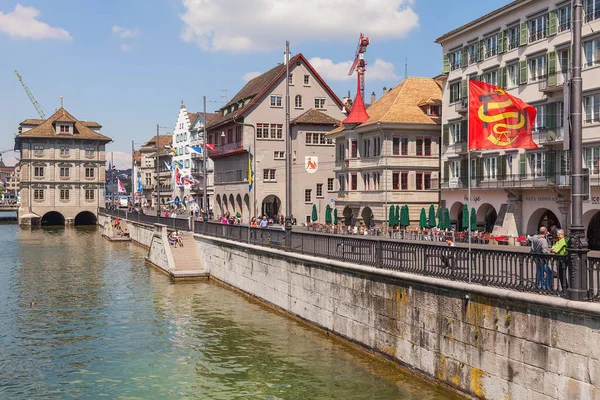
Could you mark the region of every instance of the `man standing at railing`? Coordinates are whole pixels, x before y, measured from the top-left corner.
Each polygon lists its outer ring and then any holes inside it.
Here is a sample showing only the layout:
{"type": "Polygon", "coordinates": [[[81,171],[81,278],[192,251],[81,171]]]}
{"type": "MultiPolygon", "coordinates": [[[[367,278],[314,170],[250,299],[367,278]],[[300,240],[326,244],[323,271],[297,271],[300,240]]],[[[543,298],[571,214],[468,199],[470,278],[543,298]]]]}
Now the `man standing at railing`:
{"type": "MultiPolygon", "coordinates": [[[[552,246],[551,251],[558,255],[565,256],[568,254],[567,247],[567,243],[563,229],[558,229],[556,233],[557,235],[558,241],[552,246]]],[[[566,272],[567,270],[566,257],[559,260],[558,269],[558,275],[561,288],[560,288],[562,292],[566,292],[568,288],[567,276],[566,272]]]]}
{"type": "MultiPolygon", "coordinates": [[[[536,280],[538,289],[545,289],[552,288],[552,270],[547,266],[546,259],[542,257],[536,257],[536,280]]],[[[538,254],[549,254],[548,242],[546,237],[547,233],[547,229],[544,225],[539,228],[539,233],[530,238],[529,240],[531,244],[531,252],[538,254]]]]}

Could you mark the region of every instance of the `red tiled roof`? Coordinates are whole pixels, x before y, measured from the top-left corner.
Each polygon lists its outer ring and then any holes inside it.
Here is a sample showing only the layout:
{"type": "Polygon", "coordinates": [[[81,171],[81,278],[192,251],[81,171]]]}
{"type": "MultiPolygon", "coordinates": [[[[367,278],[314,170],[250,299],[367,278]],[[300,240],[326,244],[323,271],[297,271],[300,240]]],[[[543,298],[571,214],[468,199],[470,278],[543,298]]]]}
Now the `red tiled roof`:
{"type": "Polygon", "coordinates": [[[312,108],[310,109],[294,119],[289,123],[292,125],[297,125],[301,124],[308,125],[338,125],[340,121],[321,112],[312,108]]]}
{"type": "MultiPolygon", "coordinates": [[[[55,129],[55,124],[57,121],[66,122],[70,122],[74,124],[74,131],[73,135],[68,135],[68,139],[93,140],[98,140],[106,142],[112,141],[112,139],[93,130],[85,123],[78,120],[62,107],[46,120],[25,120],[20,125],[37,125],[37,126],[25,132],[20,133],[16,136],[19,138],[38,138],[57,137],[59,136],[55,129]],[[38,125],[37,121],[42,121],[38,125]],[[37,122],[35,124],[31,122],[33,121],[37,122]]],[[[98,127],[101,125],[94,123],[94,127],[98,127]]],[[[67,135],[63,135],[59,137],[67,137],[67,135]]]]}

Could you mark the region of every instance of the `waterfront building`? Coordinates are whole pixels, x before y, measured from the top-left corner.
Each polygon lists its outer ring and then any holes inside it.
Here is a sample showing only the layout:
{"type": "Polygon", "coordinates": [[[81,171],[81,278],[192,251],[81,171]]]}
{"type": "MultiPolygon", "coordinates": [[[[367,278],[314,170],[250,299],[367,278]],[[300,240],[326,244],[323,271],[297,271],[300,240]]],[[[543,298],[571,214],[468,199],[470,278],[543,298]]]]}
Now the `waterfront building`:
{"type": "Polygon", "coordinates": [[[173,192],[172,183],[172,173],[167,167],[165,163],[172,164],[172,153],[167,147],[172,145],[172,134],[168,133],[164,135],[155,136],[139,148],[140,156],[140,165],[139,170],[142,183],[143,194],[141,199],[142,204],[156,208],[158,198],[156,189],[157,175],[156,162],[159,163],[158,174],[160,178],[160,204],[164,206],[171,198],[173,192]]]}
{"type": "MultiPolygon", "coordinates": [[[[222,215],[228,212],[234,215],[239,213],[246,222],[251,215],[285,215],[285,123],[286,64],[280,64],[251,80],[220,110],[221,115],[209,122],[207,142],[215,146],[215,150],[208,153],[214,163],[215,215],[222,215]],[[254,172],[253,186],[250,192],[248,178],[249,150],[253,157],[252,168],[254,172]]],[[[292,213],[299,223],[310,220],[312,208],[315,204],[322,221],[326,206],[336,200],[333,183],[334,141],[325,136],[344,116],[342,103],[301,53],[291,58],[289,67],[290,119],[292,143],[292,213]]]]}
{"type": "MultiPolygon", "coordinates": [[[[570,155],[568,149],[568,83],[571,70],[571,1],[556,2],[549,0],[523,0],[513,2],[441,36],[436,41],[443,48],[443,131],[441,199],[450,210],[450,218],[459,226],[463,204],[467,202],[468,167],[471,171],[471,204],[477,211],[477,223],[480,230],[507,235],[534,234],[541,225],[568,229],[571,218],[571,186],[570,155]],[[511,94],[534,106],[537,111],[533,137],[538,146],[535,150],[500,150],[471,152],[471,166],[467,165],[467,88],[469,79],[475,79],[503,87],[511,94]]],[[[596,0],[584,0],[583,49],[583,129],[584,167],[590,170],[591,196],[584,204],[583,222],[588,229],[591,249],[600,249],[600,93],[600,3],[596,0]]]]}
{"type": "Polygon", "coordinates": [[[0,196],[0,200],[4,202],[14,202],[18,200],[18,195],[20,184],[20,167],[18,163],[16,166],[6,166],[0,157],[0,185],[1,191],[0,196]]]}
{"type": "MultiPolygon", "coordinates": [[[[172,138],[173,158],[173,163],[178,163],[181,167],[180,172],[183,176],[192,178],[193,183],[182,182],[181,185],[174,185],[172,199],[181,201],[184,204],[193,205],[194,204],[201,208],[205,208],[202,203],[203,199],[204,161],[203,154],[192,151],[189,146],[199,147],[203,147],[204,114],[199,112],[188,112],[186,106],[182,101],[172,138]]],[[[207,201],[208,209],[212,209],[212,198],[214,191],[212,175],[213,175],[213,163],[207,156],[207,201]]],[[[218,114],[213,113],[207,113],[206,117],[209,121],[218,114]]]]}
{"type": "Polygon", "coordinates": [[[342,126],[331,131],[328,137],[336,140],[335,168],[338,198],[335,206],[344,218],[346,224],[354,224],[356,220],[364,221],[367,226],[387,221],[390,205],[408,205],[411,223],[418,222],[421,208],[434,204],[437,210],[438,198],[441,94],[440,82],[433,78],[409,77],[397,86],[384,93],[383,97],[371,104],[364,118],[353,119],[353,113],[363,104],[359,94],[351,112],[342,126]]]}
{"type": "Polygon", "coordinates": [[[21,188],[20,192],[19,223],[23,225],[40,224],[54,225],[73,224],[92,224],[96,222],[98,206],[103,205],[103,186],[105,179],[105,147],[112,139],[100,133],[101,126],[95,122],[79,121],[62,107],[46,120],[30,119],[20,122],[18,134],[15,138],[15,150],[20,152],[20,174],[21,188]]]}

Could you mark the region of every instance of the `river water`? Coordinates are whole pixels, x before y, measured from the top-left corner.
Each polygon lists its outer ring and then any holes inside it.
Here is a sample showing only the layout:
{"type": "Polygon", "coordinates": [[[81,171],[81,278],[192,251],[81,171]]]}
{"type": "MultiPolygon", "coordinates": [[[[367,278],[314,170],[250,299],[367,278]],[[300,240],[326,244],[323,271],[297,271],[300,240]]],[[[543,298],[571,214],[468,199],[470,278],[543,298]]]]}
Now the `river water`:
{"type": "Polygon", "coordinates": [[[0,241],[3,249],[0,278],[0,399],[102,398],[140,399],[447,399],[455,396],[406,373],[392,363],[365,353],[252,302],[230,290],[206,281],[177,283],[144,264],[145,250],[132,244],[107,242],[96,227],[49,229],[31,231],[19,229],[16,225],[0,225],[0,241]]]}

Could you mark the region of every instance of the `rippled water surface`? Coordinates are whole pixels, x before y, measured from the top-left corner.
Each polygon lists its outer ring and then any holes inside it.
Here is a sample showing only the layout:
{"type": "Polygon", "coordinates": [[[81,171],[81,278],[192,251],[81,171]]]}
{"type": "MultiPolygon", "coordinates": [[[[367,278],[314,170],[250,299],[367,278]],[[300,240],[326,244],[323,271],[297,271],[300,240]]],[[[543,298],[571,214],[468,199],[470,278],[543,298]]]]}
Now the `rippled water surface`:
{"type": "Polygon", "coordinates": [[[187,398],[214,399],[444,399],[450,395],[402,372],[393,364],[365,354],[298,323],[264,308],[229,290],[208,282],[172,283],[167,277],[144,265],[144,250],[132,244],[113,243],[103,240],[96,228],[25,231],[13,225],[0,225],[0,242],[3,250],[0,276],[0,399],[35,398],[69,398],[174,399],[187,398]],[[32,309],[29,301],[36,301],[32,309]]]}

